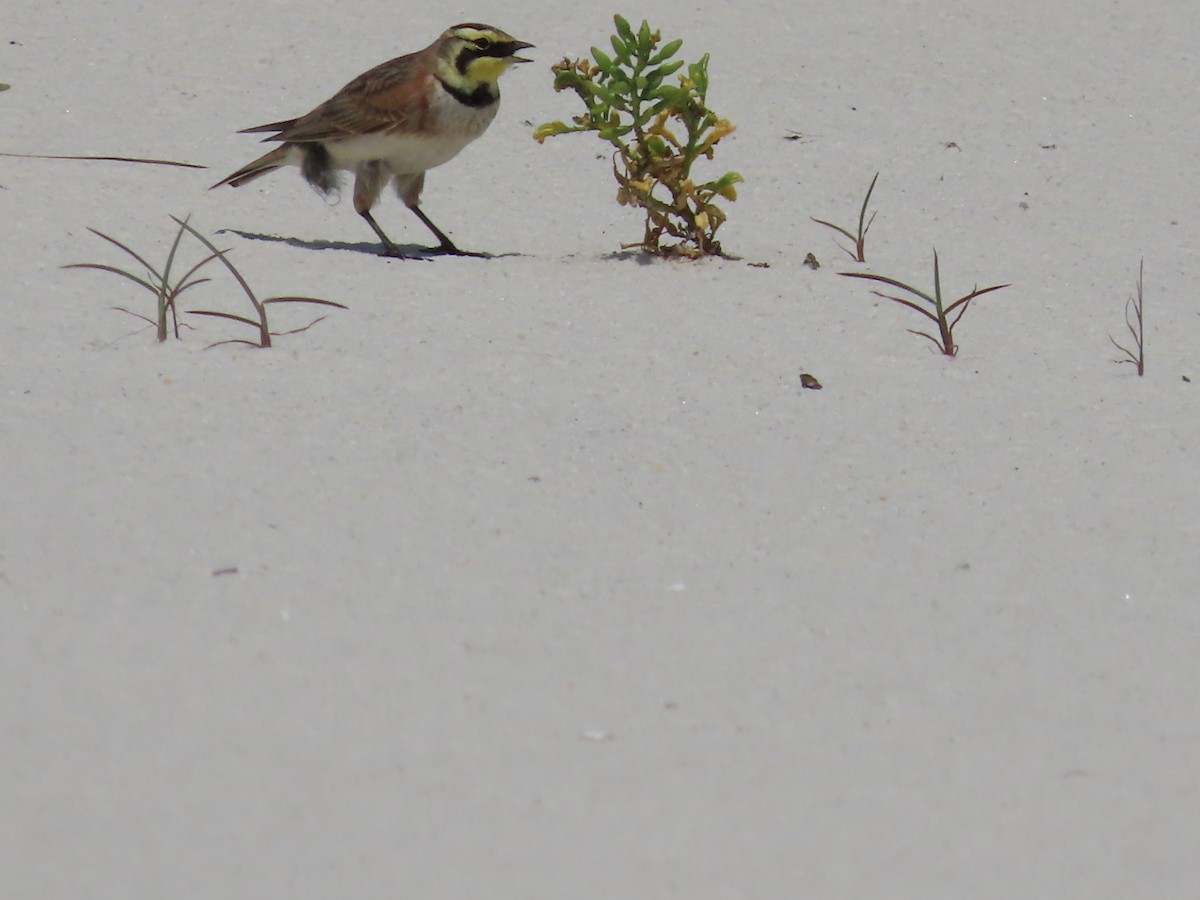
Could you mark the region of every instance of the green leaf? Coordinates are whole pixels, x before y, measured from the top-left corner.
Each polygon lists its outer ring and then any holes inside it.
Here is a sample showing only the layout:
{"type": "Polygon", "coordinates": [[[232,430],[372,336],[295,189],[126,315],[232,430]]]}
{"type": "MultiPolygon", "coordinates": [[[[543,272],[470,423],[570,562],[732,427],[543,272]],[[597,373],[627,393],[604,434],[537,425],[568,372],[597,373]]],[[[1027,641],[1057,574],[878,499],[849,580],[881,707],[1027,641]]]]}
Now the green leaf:
{"type": "Polygon", "coordinates": [[[637,40],[628,21],[618,14],[614,16],[614,23],[619,35],[629,48],[634,48],[637,44],[637,40]]]}
{"type": "Polygon", "coordinates": [[[683,60],[677,60],[662,66],[647,73],[645,77],[649,81],[656,87],[666,77],[674,73],[685,64],[683,60]]]}
{"type": "Polygon", "coordinates": [[[597,47],[591,47],[591,53],[597,64],[600,69],[611,77],[615,76],[620,73],[619,67],[613,63],[615,62],[597,47]]]}
{"type": "Polygon", "coordinates": [[[649,61],[649,65],[656,65],[673,56],[679,50],[683,42],[681,38],[670,42],[660,49],[649,61]]]}
{"type": "Polygon", "coordinates": [[[729,190],[736,184],[744,182],[744,178],[739,174],[735,172],[728,172],[718,179],[709,182],[700,186],[703,189],[711,190],[715,193],[725,196],[729,199],[735,199],[735,196],[730,196],[729,190]]]}
{"type": "Polygon", "coordinates": [[[598,131],[598,136],[619,148],[623,146],[620,139],[631,132],[632,126],[621,126],[612,128],[602,129],[598,131]]]}
{"type": "Polygon", "coordinates": [[[615,59],[618,63],[623,65],[629,63],[631,51],[629,47],[615,35],[611,35],[610,39],[615,55],[615,59]]]}
{"type": "Polygon", "coordinates": [[[569,126],[561,121],[546,122],[537,127],[533,133],[533,138],[540,143],[549,137],[581,130],[579,128],[569,126]]]}
{"type": "Polygon", "coordinates": [[[574,70],[560,72],[556,75],[554,81],[554,89],[559,90],[567,88],[579,88],[584,84],[585,80],[578,72],[574,70]]]}
{"type": "Polygon", "coordinates": [[[625,96],[629,95],[631,89],[627,73],[621,70],[617,75],[610,79],[607,84],[608,89],[615,94],[625,96]]]}
{"type": "Polygon", "coordinates": [[[637,38],[637,45],[640,55],[644,56],[650,52],[652,34],[647,21],[643,20],[640,27],[637,38]]]}
{"type": "Polygon", "coordinates": [[[671,84],[665,84],[659,86],[648,95],[652,98],[659,98],[667,104],[675,108],[683,108],[687,102],[687,92],[677,85],[671,84]]]}
{"type": "Polygon", "coordinates": [[[607,87],[597,83],[588,81],[584,82],[584,86],[599,100],[603,101],[606,106],[624,108],[624,101],[617,96],[614,92],[607,87]]]}
{"type": "Polygon", "coordinates": [[[655,104],[646,114],[647,121],[657,116],[671,105],[669,101],[664,99],[655,104]]]}
{"type": "Polygon", "coordinates": [[[0,92],[5,91],[10,89],[11,85],[4,83],[0,83],[0,92]]]}

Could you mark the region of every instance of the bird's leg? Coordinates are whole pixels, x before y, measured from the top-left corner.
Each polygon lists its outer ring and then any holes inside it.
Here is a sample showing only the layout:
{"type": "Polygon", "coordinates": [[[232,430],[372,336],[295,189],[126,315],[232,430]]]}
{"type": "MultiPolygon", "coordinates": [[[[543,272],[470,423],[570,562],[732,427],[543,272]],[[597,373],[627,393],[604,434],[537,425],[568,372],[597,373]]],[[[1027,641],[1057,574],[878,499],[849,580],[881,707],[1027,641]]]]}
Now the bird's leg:
{"type": "Polygon", "coordinates": [[[425,172],[416,173],[395,173],[394,187],[398,196],[439,241],[438,246],[425,252],[434,255],[448,255],[484,257],[488,254],[461,251],[446,234],[439,229],[419,207],[419,198],[424,185],[425,172]]]}
{"type": "Polygon", "coordinates": [[[462,251],[452,242],[450,238],[441,231],[416,204],[410,204],[409,208],[432,233],[439,241],[439,246],[429,252],[439,255],[451,255],[475,257],[484,257],[488,254],[476,252],[462,251]]]}
{"type": "Polygon", "coordinates": [[[371,227],[382,242],[384,250],[384,255],[393,256],[403,258],[407,256],[383,231],[372,215],[369,210],[364,210],[359,213],[371,227]]]}
{"type": "Polygon", "coordinates": [[[411,254],[406,253],[385,234],[372,215],[370,211],[377,200],[381,190],[392,176],[391,172],[381,161],[372,161],[359,164],[356,168],[356,176],[354,188],[354,208],[364,218],[382,242],[384,255],[400,258],[412,258],[411,254]]]}

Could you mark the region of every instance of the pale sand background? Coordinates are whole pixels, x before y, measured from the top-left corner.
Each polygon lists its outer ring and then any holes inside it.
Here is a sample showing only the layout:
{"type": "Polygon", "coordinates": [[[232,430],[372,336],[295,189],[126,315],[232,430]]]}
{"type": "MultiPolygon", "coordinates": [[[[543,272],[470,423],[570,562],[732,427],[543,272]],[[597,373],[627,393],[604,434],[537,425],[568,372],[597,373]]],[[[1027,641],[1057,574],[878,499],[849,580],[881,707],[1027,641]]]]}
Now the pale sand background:
{"type": "MultiPolygon", "coordinates": [[[[208,171],[0,158],[0,734],[0,875],[8,898],[1065,898],[1194,897],[1199,878],[1200,361],[1196,4],[1191,2],[807,2],[663,3],[623,11],[713,54],[711,106],[741,125],[716,162],[748,178],[721,238],[747,261],[676,265],[607,257],[641,232],[635,213],[617,208],[603,145],[588,136],[534,144],[528,123],[575,114],[574,98],[550,91],[548,64],[607,39],[613,10],[537,2],[416,10],[420,3],[10,3],[0,18],[0,151],[181,157],[208,171]],[[238,128],[302,113],[366,67],[421,45],[457,20],[488,20],[537,45],[537,62],[506,77],[501,114],[485,138],[429,179],[424,208],[463,246],[519,256],[417,263],[376,259],[349,202],[328,209],[290,172],[237,192],[205,189],[257,152],[238,128]],[[125,262],[84,228],[100,227],[160,261],[178,213],[201,226],[296,238],[309,246],[221,237],[262,293],[313,293],[351,306],[267,352],[204,345],[241,332],[213,321],[163,347],[109,306],[148,303],[112,276],[58,269],[73,261],[125,262]],[[810,214],[849,222],[877,169],[871,270],[927,283],[936,245],[948,291],[1011,280],[962,320],[959,360],[942,359],[905,331],[917,318],[835,273],[847,263],[810,214]],[[1140,257],[1146,258],[1149,370],[1144,380],[1110,361],[1140,257]],[[815,373],[825,390],[800,391],[799,372],[815,373]]],[[[399,241],[426,241],[421,225],[389,198],[378,217],[399,241]]],[[[242,310],[237,289],[227,279],[192,294],[197,304],[242,310]]],[[[304,324],[307,310],[279,310],[279,327],[304,324]]]]}

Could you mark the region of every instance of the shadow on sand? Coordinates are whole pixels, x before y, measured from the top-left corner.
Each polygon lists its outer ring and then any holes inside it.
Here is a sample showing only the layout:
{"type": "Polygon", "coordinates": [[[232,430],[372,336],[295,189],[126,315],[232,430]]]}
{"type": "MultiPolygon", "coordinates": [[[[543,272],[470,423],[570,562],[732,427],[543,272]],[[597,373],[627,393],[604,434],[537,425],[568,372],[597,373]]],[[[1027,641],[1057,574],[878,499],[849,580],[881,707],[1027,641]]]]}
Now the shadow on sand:
{"type": "MultiPolygon", "coordinates": [[[[243,231],[236,229],[222,229],[216,234],[233,234],[247,240],[279,243],[302,249],[324,251],[329,250],[353,252],[388,259],[408,259],[430,261],[447,255],[434,252],[431,248],[418,245],[401,244],[397,247],[404,254],[400,256],[383,253],[382,245],[377,242],[352,242],[321,240],[308,240],[297,238],[243,231]]],[[[499,254],[485,253],[466,253],[465,258],[489,259],[524,256],[525,254],[512,252],[499,254]]]]}

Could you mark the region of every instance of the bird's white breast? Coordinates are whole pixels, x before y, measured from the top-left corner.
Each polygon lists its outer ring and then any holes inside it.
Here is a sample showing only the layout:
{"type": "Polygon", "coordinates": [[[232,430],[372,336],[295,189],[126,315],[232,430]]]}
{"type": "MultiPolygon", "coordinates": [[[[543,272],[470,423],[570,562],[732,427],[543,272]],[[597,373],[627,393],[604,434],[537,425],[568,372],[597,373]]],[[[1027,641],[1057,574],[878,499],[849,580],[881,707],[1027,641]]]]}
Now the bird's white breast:
{"type": "Polygon", "coordinates": [[[466,146],[482,134],[495,117],[499,105],[498,101],[485,107],[468,107],[451,97],[438,85],[426,120],[432,127],[426,131],[398,132],[363,135],[325,143],[335,169],[352,170],[360,163],[382,160],[397,174],[417,174],[448,162],[466,146]]]}

